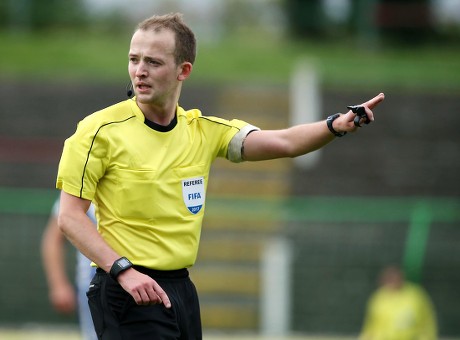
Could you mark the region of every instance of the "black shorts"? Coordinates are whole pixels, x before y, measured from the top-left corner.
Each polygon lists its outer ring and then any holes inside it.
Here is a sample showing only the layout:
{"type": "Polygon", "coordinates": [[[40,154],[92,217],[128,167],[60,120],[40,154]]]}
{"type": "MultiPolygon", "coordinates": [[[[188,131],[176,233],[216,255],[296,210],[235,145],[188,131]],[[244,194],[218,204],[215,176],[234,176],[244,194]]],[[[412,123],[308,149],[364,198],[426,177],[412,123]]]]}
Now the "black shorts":
{"type": "Polygon", "coordinates": [[[157,271],[135,266],[135,269],[153,278],[159,284],[169,297],[172,307],[168,309],[163,304],[149,305],[137,305],[131,295],[127,292],[103,270],[98,269],[91,283],[87,293],[89,305],[98,339],[109,340],[198,340],[202,339],[202,332],[199,303],[197,293],[194,285],[190,279],[186,269],[171,271],[157,271]]]}

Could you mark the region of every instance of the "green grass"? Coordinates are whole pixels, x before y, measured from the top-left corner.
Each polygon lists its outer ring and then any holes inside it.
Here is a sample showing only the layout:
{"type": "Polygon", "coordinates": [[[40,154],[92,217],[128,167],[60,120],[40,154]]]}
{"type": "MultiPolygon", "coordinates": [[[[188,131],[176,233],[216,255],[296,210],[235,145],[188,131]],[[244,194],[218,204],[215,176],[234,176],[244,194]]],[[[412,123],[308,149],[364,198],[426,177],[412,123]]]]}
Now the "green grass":
{"type": "Polygon", "coordinates": [[[129,42],[127,39],[116,39],[112,37],[100,37],[96,35],[69,34],[28,35],[18,34],[0,36],[3,45],[0,57],[0,67],[3,77],[27,77],[47,80],[74,79],[95,79],[108,80],[126,77],[127,67],[127,50],[129,42]]]}
{"type": "MultiPolygon", "coordinates": [[[[358,48],[356,44],[309,41],[296,43],[279,39],[246,36],[226,40],[217,44],[199,44],[197,61],[190,81],[221,82],[273,82],[286,84],[295,64],[300,60],[307,59],[316,65],[321,75],[322,85],[329,87],[384,90],[389,87],[417,91],[455,92],[460,90],[460,48],[451,45],[439,46],[426,46],[407,48],[384,47],[376,48],[358,48]]],[[[2,50],[0,57],[1,78],[57,80],[88,80],[97,81],[122,80],[127,78],[127,53],[130,37],[71,32],[41,35],[1,34],[2,50]]]]}
{"type": "MultiPolygon", "coordinates": [[[[32,328],[28,330],[16,330],[0,329],[0,339],[9,340],[79,340],[81,338],[76,330],[57,330],[41,328],[32,328]]],[[[283,340],[351,340],[356,337],[338,336],[325,336],[319,335],[315,336],[311,335],[273,336],[265,336],[254,334],[240,334],[236,332],[235,334],[206,334],[202,335],[204,340],[283,340]]],[[[456,340],[453,338],[442,338],[442,340],[456,340]]]]}
{"type": "Polygon", "coordinates": [[[393,87],[418,90],[427,90],[454,91],[460,89],[460,48],[445,47],[441,49],[432,47],[421,47],[417,49],[404,50],[385,48],[365,50],[343,44],[331,44],[308,42],[294,44],[280,43],[256,43],[252,41],[230,41],[221,46],[205,47],[199,56],[197,66],[200,70],[198,77],[203,79],[212,78],[216,80],[238,80],[242,79],[255,80],[271,80],[281,82],[287,82],[296,62],[304,59],[311,60],[318,68],[325,86],[364,88],[373,87],[393,87]]]}

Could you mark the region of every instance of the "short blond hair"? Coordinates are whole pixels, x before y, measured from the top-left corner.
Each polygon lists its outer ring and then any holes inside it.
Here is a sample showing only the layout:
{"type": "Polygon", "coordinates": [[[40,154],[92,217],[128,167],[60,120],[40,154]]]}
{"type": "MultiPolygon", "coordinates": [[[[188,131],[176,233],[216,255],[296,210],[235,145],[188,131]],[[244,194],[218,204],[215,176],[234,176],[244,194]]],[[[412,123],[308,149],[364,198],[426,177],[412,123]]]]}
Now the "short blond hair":
{"type": "Polygon", "coordinates": [[[174,55],[176,64],[179,64],[183,62],[190,62],[192,65],[195,61],[196,55],[196,40],[193,31],[187,26],[183,20],[183,15],[180,13],[171,13],[164,15],[155,15],[148,18],[138,24],[136,30],[141,30],[145,31],[152,30],[156,32],[166,29],[171,30],[175,35],[175,50],[174,55]]]}

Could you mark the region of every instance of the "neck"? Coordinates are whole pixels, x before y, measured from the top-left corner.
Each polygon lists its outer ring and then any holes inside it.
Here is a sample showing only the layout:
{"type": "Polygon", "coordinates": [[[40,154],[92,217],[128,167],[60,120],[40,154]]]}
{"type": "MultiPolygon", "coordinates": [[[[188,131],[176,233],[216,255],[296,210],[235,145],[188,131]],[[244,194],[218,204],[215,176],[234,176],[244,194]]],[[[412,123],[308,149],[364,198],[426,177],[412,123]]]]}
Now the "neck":
{"type": "Polygon", "coordinates": [[[137,104],[147,119],[157,124],[165,126],[169,125],[174,118],[175,117],[177,104],[179,99],[181,86],[179,85],[175,91],[174,95],[170,96],[167,100],[156,100],[156,102],[146,102],[142,103],[137,100],[137,104]]]}
{"type": "Polygon", "coordinates": [[[169,125],[174,118],[176,113],[176,109],[177,103],[172,104],[167,106],[159,106],[148,104],[138,103],[138,105],[144,115],[148,120],[160,125],[166,126],[169,125]]]}

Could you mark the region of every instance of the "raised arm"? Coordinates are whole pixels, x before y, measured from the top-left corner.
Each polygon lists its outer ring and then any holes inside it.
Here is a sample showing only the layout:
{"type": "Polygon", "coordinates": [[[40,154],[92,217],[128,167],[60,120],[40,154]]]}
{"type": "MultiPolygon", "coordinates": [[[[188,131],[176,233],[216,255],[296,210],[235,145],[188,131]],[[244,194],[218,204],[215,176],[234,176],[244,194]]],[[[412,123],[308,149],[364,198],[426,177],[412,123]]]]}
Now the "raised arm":
{"type": "MultiPolygon", "coordinates": [[[[317,122],[298,125],[286,129],[276,130],[266,130],[254,131],[249,134],[244,142],[243,157],[245,161],[254,161],[265,160],[288,157],[296,157],[316,150],[324,146],[333,140],[335,136],[329,129],[325,120],[317,122]]],[[[353,121],[357,115],[350,110],[345,114],[341,114],[338,118],[333,121],[332,126],[334,130],[340,133],[345,132],[355,132],[358,128],[353,121]]],[[[384,100],[384,94],[382,93],[369,100],[361,104],[365,109],[368,118],[370,122],[374,121],[373,109],[384,100]]]]}

